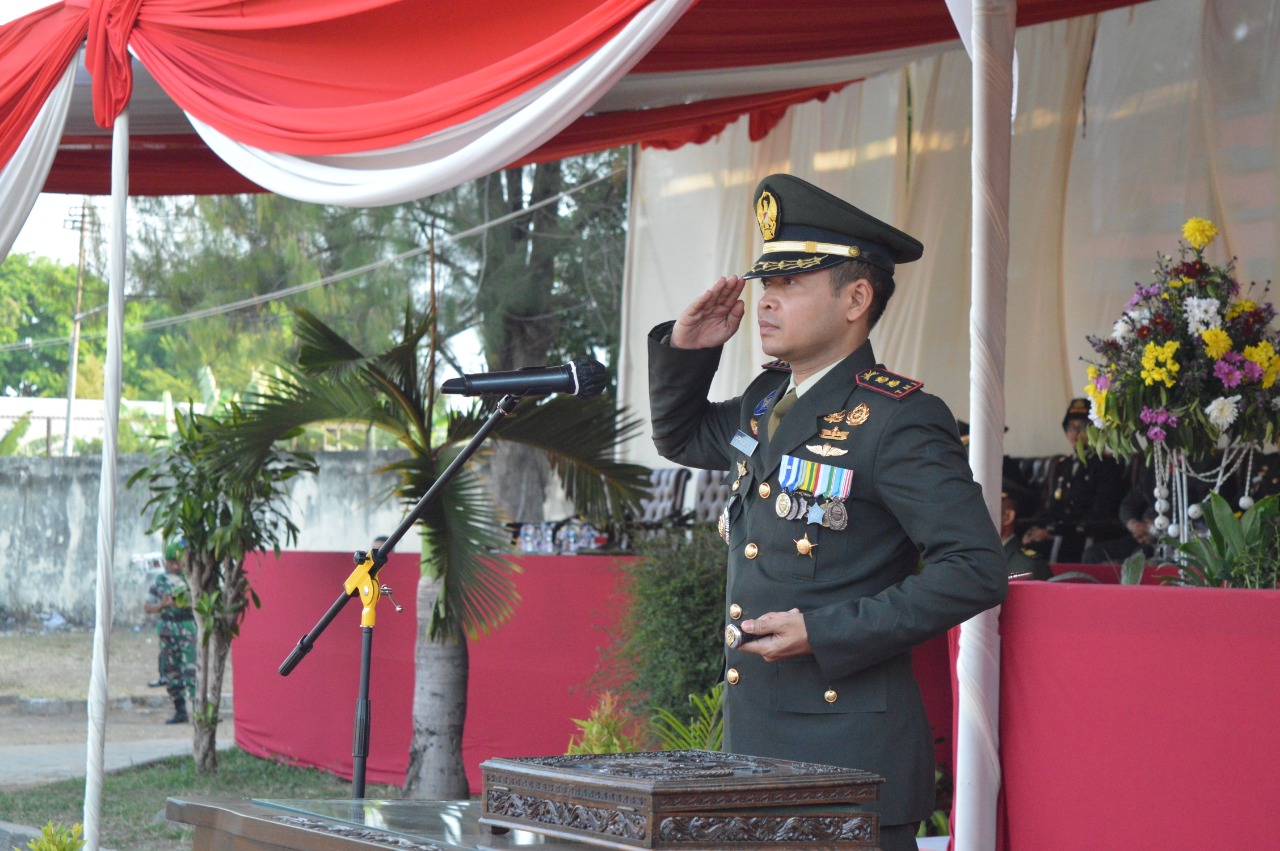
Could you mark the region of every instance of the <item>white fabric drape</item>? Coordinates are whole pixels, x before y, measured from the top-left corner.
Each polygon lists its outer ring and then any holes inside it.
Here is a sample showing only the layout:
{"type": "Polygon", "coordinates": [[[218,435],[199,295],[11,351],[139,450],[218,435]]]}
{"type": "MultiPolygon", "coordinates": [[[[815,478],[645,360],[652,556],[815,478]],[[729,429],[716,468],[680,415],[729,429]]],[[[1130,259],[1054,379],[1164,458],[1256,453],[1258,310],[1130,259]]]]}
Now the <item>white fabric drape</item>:
{"type": "MultiPolygon", "coordinates": [[[[994,524],[1000,526],[1004,380],[1009,242],[1009,195],[1016,0],[972,0],[972,38],[967,42],[973,65],[973,150],[971,163],[973,272],[971,284],[970,355],[971,368],[970,397],[971,424],[969,458],[994,524]]],[[[997,805],[1001,779],[999,748],[1000,637],[998,607],[975,615],[961,626],[956,664],[959,701],[956,726],[955,817],[952,827],[955,851],[995,851],[997,805]]]]}
{"type": "Polygon", "coordinates": [[[112,234],[108,254],[108,280],[107,345],[104,367],[104,430],[99,498],[97,584],[94,637],[88,707],[89,720],[86,763],[87,768],[84,809],[86,851],[98,851],[100,844],[100,810],[102,790],[110,632],[113,615],[113,566],[115,562],[115,510],[118,485],[116,469],[122,364],[129,154],[129,116],[127,108],[116,120],[113,131],[111,218],[112,234]]]}
{"type": "Polygon", "coordinates": [[[0,204],[6,213],[0,220],[0,260],[6,257],[36,202],[57,151],[58,141],[62,134],[71,101],[75,78],[75,69],[81,60],[78,53],[76,59],[71,62],[54,91],[40,111],[32,127],[10,161],[0,173],[0,204]]]}
{"type": "Polygon", "coordinates": [[[503,109],[414,142],[387,150],[327,157],[303,157],[260,150],[235,141],[189,115],[192,124],[211,149],[236,170],[271,192],[304,201],[352,206],[379,206],[405,202],[438,193],[495,171],[540,146],[584,113],[640,60],[692,4],[693,0],[657,0],[636,15],[606,46],[552,82],[506,105],[503,109]]]}

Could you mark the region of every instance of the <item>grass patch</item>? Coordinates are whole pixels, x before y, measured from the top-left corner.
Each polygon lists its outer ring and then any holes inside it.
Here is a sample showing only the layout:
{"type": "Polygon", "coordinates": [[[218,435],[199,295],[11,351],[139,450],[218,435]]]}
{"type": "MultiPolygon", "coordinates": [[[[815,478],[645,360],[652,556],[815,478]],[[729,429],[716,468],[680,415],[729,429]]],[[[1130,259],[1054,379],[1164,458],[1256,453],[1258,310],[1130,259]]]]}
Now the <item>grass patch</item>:
{"type": "MultiPolygon", "coordinates": [[[[350,798],[351,783],[319,770],[295,767],[249,755],[235,748],[219,752],[219,771],[213,775],[198,774],[191,756],[177,756],[105,775],[103,790],[101,846],[132,851],[186,851],[192,847],[194,829],[164,820],[165,798],[200,795],[227,798],[350,798]]],[[[39,828],[50,820],[69,825],[83,820],[84,779],[76,779],[16,791],[0,791],[0,820],[39,828]]],[[[399,787],[367,785],[366,798],[395,799],[402,797],[399,787]]]]}

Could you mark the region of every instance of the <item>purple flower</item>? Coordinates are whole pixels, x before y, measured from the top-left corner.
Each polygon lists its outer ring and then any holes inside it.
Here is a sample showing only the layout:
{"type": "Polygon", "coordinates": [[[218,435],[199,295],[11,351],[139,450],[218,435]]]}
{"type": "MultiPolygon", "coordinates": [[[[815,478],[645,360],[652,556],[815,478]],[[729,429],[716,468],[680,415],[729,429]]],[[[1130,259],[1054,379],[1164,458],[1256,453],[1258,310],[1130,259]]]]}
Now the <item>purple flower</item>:
{"type": "Polygon", "coordinates": [[[1256,363],[1252,361],[1246,361],[1243,365],[1243,375],[1245,380],[1256,383],[1261,380],[1265,370],[1256,363]]]}
{"type": "Polygon", "coordinates": [[[1111,388],[1111,377],[1105,373],[1099,373],[1094,380],[1094,386],[1099,391],[1105,391],[1111,388]]]}
{"type": "Polygon", "coordinates": [[[1147,437],[1154,442],[1163,442],[1166,437],[1166,432],[1160,426],[1152,425],[1147,432],[1147,437]]]}
{"type": "MultiPolygon", "coordinates": [[[[1146,424],[1154,426],[1160,426],[1167,425],[1171,428],[1176,426],[1178,422],[1177,415],[1168,411],[1162,407],[1153,409],[1145,405],[1140,413],[1140,419],[1146,424]]],[[[1160,429],[1156,429],[1162,435],[1158,439],[1163,440],[1164,436],[1164,431],[1160,429]]]]}
{"type": "Polygon", "coordinates": [[[1221,380],[1224,387],[1230,388],[1238,386],[1241,382],[1242,378],[1241,370],[1235,367],[1228,359],[1224,358],[1215,362],[1214,371],[1214,375],[1221,380]]]}

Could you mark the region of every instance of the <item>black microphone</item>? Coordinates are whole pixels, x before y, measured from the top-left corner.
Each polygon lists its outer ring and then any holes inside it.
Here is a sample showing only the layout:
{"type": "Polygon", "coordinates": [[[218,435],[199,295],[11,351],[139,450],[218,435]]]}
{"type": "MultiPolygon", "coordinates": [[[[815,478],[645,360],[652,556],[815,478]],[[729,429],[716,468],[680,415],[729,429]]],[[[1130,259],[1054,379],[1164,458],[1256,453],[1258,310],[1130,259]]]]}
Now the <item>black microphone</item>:
{"type": "Polygon", "coordinates": [[[545,395],[553,393],[567,393],[584,398],[599,395],[607,384],[607,371],[602,363],[584,356],[558,367],[529,367],[513,371],[473,374],[447,380],[440,387],[441,393],[473,396],[488,395],[545,395]]]}

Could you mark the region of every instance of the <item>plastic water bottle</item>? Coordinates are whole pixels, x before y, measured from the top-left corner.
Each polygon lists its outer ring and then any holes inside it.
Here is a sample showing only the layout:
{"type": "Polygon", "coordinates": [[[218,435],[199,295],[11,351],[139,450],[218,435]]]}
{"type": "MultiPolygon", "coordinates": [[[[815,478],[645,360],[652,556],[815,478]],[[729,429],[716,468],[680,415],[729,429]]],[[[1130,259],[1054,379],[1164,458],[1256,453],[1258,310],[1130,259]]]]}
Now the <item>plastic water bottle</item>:
{"type": "Polygon", "coordinates": [[[519,533],[519,550],[523,553],[532,553],[537,551],[537,543],[533,524],[525,523],[521,525],[519,533]]]}
{"type": "Polygon", "coordinates": [[[547,522],[541,523],[541,533],[539,543],[539,552],[546,554],[555,554],[556,548],[554,537],[554,524],[547,522]]]}
{"type": "Polygon", "coordinates": [[[566,555],[576,555],[579,545],[578,526],[571,522],[565,525],[562,537],[561,548],[562,553],[566,555]]]}

